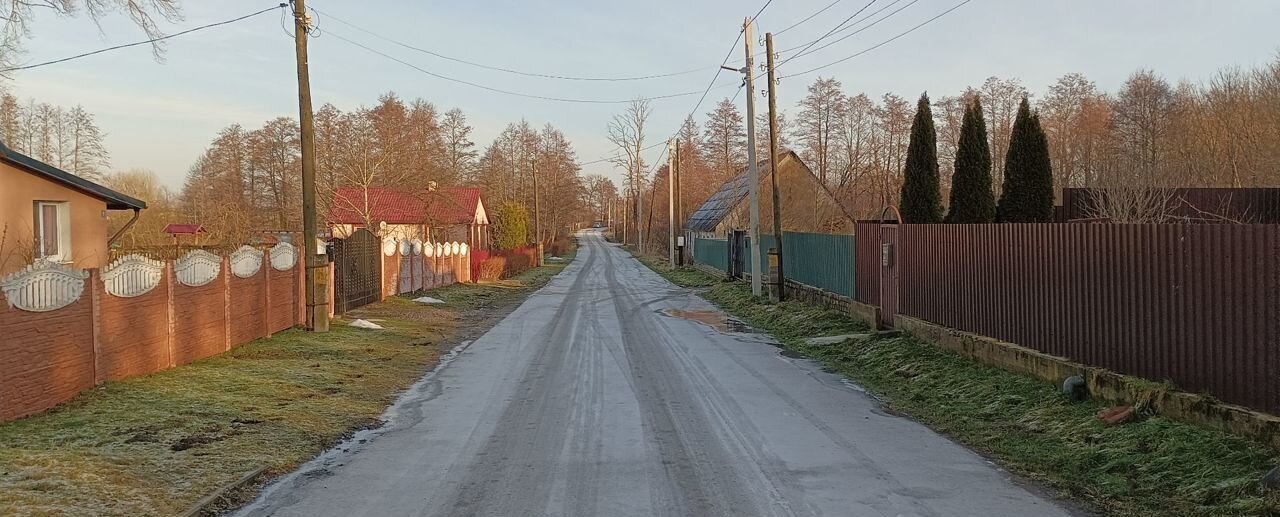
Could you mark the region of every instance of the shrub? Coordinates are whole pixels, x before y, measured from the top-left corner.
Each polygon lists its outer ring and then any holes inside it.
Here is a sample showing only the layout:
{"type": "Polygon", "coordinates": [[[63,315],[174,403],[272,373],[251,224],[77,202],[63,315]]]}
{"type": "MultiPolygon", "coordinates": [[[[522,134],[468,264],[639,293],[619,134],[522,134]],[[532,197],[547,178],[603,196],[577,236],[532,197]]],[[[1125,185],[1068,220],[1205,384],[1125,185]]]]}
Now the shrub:
{"type": "Polygon", "coordinates": [[[480,263],[477,280],[482,281],[494,281],[502,279],[506,269],[506,258],[500,255],[485,259],[480,263]]]}
{"type": "Polygon", "coordinates": [[[523,206],[514,202],[508,202],[499,206],[493,217],[493,247],[499,250],[512,250],[527,245],[529,232],[528,215],[523,206]]]}
{"type": "Polygon", "coordinates": [[[547,251],[553,256],[562,257],[568,253],[570,245],[568,238],[562,237],[558,237],[552,241],[547,251]]]}

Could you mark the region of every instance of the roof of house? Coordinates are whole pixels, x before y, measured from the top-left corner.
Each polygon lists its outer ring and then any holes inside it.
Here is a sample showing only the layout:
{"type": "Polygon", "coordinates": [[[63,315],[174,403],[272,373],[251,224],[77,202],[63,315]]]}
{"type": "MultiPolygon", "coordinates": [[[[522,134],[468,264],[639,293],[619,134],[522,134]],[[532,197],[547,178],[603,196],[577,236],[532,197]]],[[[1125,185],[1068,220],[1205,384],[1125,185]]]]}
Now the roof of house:
{"type": "Polygon", "coordinates": [[[390,224],[467,224],[475,221],[478,206],[482,205],[481,189],[472,187],[450,187],[427,191],[408,191],[387,187],[364,187],[349,186],[339,188],[335,193],[328,219],[331,224],[364,224],[367,220],[375,224],[382,222],[390,224]]]}
{"type": "Polygon", "coordinates": [[[177,235],[178,234],[190,234],[205,233],[205,230],[201,224],[192,224],[172,223],[165,226],[163,230],[164,233],[177,235]]]}
{"type": "MultiPolygon", "coordinates": [[[[750,193],[749,170],[745,166],[738,175],[726,182],[685,220],[684,228],[693,231],[712,232],[750,193]]],[[[789,160],[795,160],[805,172],[816,179],[812,172],[799,156],[794,151],[786,150],[779,158],[779,166],[789,160]]],[[[763,182],[768,180],[771,169],[768,157],[757,161],[758,181],[763,182]]],[[[845,217],[851,219],[846,212],[845,217]]]]}
{"type": "Polygon", "coordinates": [[[25,155],[10,148],[0,141],[0,159],[10,163],[30,172],[65,186],[103,200],[107,202],[107,208],[112,210],[143,209],[147,207],[145,202],[115,191],[106,187],[25,155]]]}

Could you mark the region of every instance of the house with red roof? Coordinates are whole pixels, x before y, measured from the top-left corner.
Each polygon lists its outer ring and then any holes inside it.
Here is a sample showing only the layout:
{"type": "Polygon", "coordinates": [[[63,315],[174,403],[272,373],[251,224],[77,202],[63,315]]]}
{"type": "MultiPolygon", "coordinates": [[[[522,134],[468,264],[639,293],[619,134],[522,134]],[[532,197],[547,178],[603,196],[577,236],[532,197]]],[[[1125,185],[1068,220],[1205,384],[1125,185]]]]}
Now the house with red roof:
{"type": "Polygon", "coordinates": [[[388,187],[343,186],[336,190],[328,215],[328,223],[335,237],[345,237],[359,228],[366,228],[379,236],[440,242],[454,241],[465,242],[473,249],[487,249],[489,245],[489,220],[480,189],[472,187],[429,188],[423,191],[414,191],[388,187]]]}

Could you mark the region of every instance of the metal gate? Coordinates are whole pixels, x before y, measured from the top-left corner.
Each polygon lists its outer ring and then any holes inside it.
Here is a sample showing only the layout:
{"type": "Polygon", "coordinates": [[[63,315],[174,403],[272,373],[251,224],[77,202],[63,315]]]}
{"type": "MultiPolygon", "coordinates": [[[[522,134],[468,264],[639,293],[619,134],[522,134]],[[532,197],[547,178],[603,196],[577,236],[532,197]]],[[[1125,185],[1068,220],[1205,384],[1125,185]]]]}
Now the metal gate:
{"type": "Polygon", "coordinates": [[[880,240],[880,306],[878,327],[883,328],[892,328],[898,307],[899,290],[898,273],[898,224],[882,224],[879,231],[880,240]]]}
{"type": "Polygon", "coordinates": [[[746,258],[742,252],[746,248],[747,232],[742,230],[733,230],[730,236],[728,244],[728,263],[729,267],[728,271],[730,278],[744,278],[745,266],[746,258]]]}
{"type": "Polygon", "coordinates": [[[382,270],[382,259],[380,241],[374,234],[364,229],[357,229],[350,237],[343,239],[335,239],[333,245],[335,280],[334,294],[335,312],[339,314],[379,300],[381,294],[382,270]]]}

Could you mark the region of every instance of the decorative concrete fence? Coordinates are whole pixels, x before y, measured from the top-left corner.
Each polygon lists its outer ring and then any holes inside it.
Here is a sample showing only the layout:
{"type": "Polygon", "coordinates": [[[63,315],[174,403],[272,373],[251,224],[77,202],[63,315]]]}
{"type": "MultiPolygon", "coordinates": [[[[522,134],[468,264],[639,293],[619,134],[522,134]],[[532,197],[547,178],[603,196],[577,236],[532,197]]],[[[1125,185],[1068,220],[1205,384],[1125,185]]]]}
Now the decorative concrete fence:
{"type": "Polygon", "coordinates": [[[388,237],[383,240],[383,297],[422,291],[459,282],[472,282],[470,250],[467,244],[457,242],[435,243],[416,240],[398,240],[388,237]]]}
{"type": "Polygon", "coordinates": [[[121,257],[102,269],[79,270],[44,260],[0,279],[0,382],[0,422],[45,410],[103,382],[150,373],[198,360],[303,323],[305,306],[299,252],[293,245],[282,243],[267,251],[244,246],[225,258],[197,249],[170,263],[135,255],[121,257]]]}

